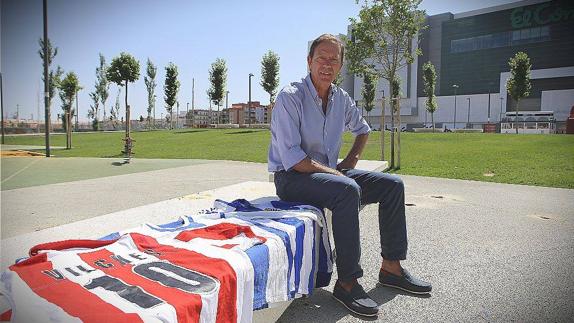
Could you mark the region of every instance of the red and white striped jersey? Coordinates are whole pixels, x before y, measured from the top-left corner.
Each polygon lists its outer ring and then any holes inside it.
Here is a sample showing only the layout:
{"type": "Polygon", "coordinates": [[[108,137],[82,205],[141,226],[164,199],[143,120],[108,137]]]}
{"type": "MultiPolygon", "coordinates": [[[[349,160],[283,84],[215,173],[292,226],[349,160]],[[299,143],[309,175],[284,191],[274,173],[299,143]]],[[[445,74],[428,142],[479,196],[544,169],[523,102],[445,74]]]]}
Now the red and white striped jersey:
{"type": "Polygon", "coordinates": [[[31,250],[32,257],[11,267],[2,274],[2,293],[10,301],[13,322],[139,322],[250,322],[252,318],[253,298],[253,289],[244,287],[253,285],[253,268],[243,249],[257,243],[263,243],[266,239],[258,237],[247,227],[226,223],[218,226],[179,232],[175,238],[167,236],[156,238],[138,233],[129,233],[114,241],[88,240],[72,240],[45,244],[31,250]]]}

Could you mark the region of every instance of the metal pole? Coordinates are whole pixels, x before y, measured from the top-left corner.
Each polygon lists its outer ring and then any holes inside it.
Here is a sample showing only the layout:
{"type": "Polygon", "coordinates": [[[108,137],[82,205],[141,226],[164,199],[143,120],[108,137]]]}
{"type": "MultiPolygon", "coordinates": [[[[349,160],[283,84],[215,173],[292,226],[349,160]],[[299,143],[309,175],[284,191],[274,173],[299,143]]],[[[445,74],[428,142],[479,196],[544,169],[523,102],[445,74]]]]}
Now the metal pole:
{"type": "Polygon", "coordinates": [[[47,12],[47,0],[43,0],[43,29],[44,51],[43,55],[44,57],[44,92],[45,114],[45,143],[46,157],[50,157],[50,117],[49,94],[49,90],[48,67],[48,45],[47,12]]]}
{"type": "Polygon", "coordinates": [[[179,101],[177,101],[177,105],[176,120],[176,129],[180,128],[179,127],[179,101]]]}
{"type": "Polygon", "coordinates": [[[456,84],[452,86],[454,89],[454,116],[453,125],[453,129],[456,129],[456,117],[457,103],[456,99],[457,93],[458,84],[457,86],[456,84]]]}
{"type": "Polygon", "coordinates": [[[251,125],[251,118],[250,114],[251,110],[251,77],[255,76],[251,73],[249,75],[249,93],[248,110],[248,120],[249,128],[251,125]]]}
{"type": "Polygon", "coordinates": [[[488,123],[490,123],[491,109],[491,95],[490,90],[489,88],[488,99],[488,123]]]}
{"type": "Polygon", "coordinates": [[[1,143],[4,144],[5,144],[5,137],[4,118],[3,99],[3,89],[2,74],[0,71],[0,104],[1,124],[1,143]]]}
{"type": "Polygon", "coordinates": [[[503,112],[502,108],[503,110],[503,97],[500,97],[500,109],[499,118],[499,122],[501,122],[501,117],[503,112]]]}
{"type": "Polygon", "coordinates": [[[79,123],[78,119],[79,111],[78,96],[78,92],[75,93],[76,99],[76,108],[75,115],[76,131],[79,131],[79,123]]]}
{"type": "Polygon", "coordinates": [[[470,113],[470,99],[471,101],[470,97],[466,99],[468,100],[468,105],[467,120],[467,128],[470,128],[470,121],[469,123],[470,117],[469,119],[470,113]]]}
{"type": "Polygon", "coordinates": [[[192,78],[192,111],[191,120],[192,124],[191,127],[193,128],[195,126],[194,113],[194,78],[192,78]]]}
{"type": "Polygon", "coordinates": [[[226,111],[228,120],[228,124],[231,124],[231,118],[228,106],[228,99],[229,91],[226,91],[226,111]]]}
{"type": "Polygon", "coordinates": [[[40,119],[41,121],[40,112],[40,81],[38,82],[37,95],[37,129],[36,129],[38,134],[39,134],[40,128],[40,119]]]}

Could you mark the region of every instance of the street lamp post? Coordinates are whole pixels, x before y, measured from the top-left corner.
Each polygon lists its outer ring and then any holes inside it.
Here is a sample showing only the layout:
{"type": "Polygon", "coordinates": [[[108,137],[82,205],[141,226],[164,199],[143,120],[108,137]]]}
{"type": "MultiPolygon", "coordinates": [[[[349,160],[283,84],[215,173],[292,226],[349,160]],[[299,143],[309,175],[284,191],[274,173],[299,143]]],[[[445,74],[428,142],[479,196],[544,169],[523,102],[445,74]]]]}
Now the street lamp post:
{"type": "Polygon", "coordinates": [[[76,103],[75,120],[75,124],[76,132],[80,131],[79,130],[79,119],[78,121],[79,109],[78,96],[78,92],[75,93],[76,99],[76,103]]]}
{"type": "Polygon", "coordinates": [[[470,102],[471,98],[469,97],[467,98],[468,102],[468,106],[467,119],[467,128],[470,128],[470,121],[469,123],[470,117],[470,102]]]}
{"type": "Polygon", "coordinates": [[[503,112],[502,108],[503,110],[503,102],[504,98],[502,97],[500,97],[500,107],[499,122],[501,122],[501,118],[502,119],[501,117],[503,112]]]}
{"type": "Polygon", "coordinates": [[[44,46],[43,50],[44,70],[44,94],[45,116],[45,145],[46,157],[50,157],[50,117],[49,94],[48,62],[48,25],[47,21],[48,17],[47,12],[47,0],[43,0],[43,34],[44,46]]]}
{"type": "Polygon", "coordinates": [[[231,123],[231,119],[229,110],[228,105],[228,99],[229,91],[226,91],[226,112],[228,116],[228,121],[229,125],[231,123]]]}
{"type": "MultiPolygon", "coordinates": [[[[3,100],[3,89],[2,78],[2,74],[0,71],[0,100],[1,128],[1,143],[4,144],[5,142],[5,136],[4,119],[3,100]]],[[[39,126],[39,121],[38,124],[39,126]]]]}
{"type": "Polygon", "coordinates": [[[453,129],[456,129],[456,119],[457,103],[456,98],[457,94],[457,90],[459,86],[455,84],[452,86],[454,90],[454,116],[453,125],[453,129]]]}
{"type": "MultiPolygon", "coordinates": [[[[385,92],[384,89],[381,90],[382,94],[381,101],[382,99],[381,106],[381,123],[380,128],[381,132],[384,132],[385,128],[384,122],[382,122],[386,119],[384,119],[385,109],[385,92]]],[[[384,155],[382,159],[383,161],[384,159],[384,155]]]]}
{"type": "Polygon", "coordinates": [[[251,77],[255,76],[251,73],[249,75],[249,93],[248,110],[248,123],[250,128],[251,126],[251,119],[250,115],[251,109],[251,77]]]}

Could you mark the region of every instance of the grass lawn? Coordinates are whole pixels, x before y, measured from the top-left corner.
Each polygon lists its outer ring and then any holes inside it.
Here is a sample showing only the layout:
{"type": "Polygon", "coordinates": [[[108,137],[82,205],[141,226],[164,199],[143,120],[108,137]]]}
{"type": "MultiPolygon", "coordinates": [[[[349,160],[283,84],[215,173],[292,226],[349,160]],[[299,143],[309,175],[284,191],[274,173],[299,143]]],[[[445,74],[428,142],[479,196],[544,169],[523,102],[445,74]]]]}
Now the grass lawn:
{"type": "MultiPolygon", "coordinates": [[[[461,133],[401,133],[402,144],[401,167],[396,173],[403,174],[461,179],[567,188],[574,188],[574,136],[566,135],[467,134],[461,133]]],[[[270,134],[269,130],[229,129],[188,129],[176,131],[133,132],[135,158],[160,158],[217,159],[266,163],[270,134]]],[[[73,150],[53,150],[52,154],[58,157],[121,157],[123,133],[97,133],[73,134],[73,150]]],[[[380,156],[379,132],[372,132],[362,159],[377,160],[380,156]]],[[[31,145],[44,145],[44,138],[35,136],[6,136],[6,144],[31,145]]],[[[52,135],[51,146],[65,146],[65,135],[52,135]]],[[[352,145],[353,137],[349,134],[345,134],[341,158],[352,145]]],[[[389,137],[387,132],[387,160],[389,137]]]]}

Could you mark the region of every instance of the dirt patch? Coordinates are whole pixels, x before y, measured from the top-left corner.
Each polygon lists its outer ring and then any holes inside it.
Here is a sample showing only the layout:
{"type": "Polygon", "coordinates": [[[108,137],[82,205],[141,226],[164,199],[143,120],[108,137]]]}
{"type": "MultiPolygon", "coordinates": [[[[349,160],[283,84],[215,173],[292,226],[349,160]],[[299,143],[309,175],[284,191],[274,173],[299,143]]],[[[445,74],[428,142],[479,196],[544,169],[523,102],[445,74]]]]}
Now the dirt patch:
{"type": "Polygon", "coordinates": [[[2,150],[0,156],[4,158],[5,157],[45,157],[45,155],[41,153],[34,152],[21,150],[8,150],[6,151],[2,150]]]}

